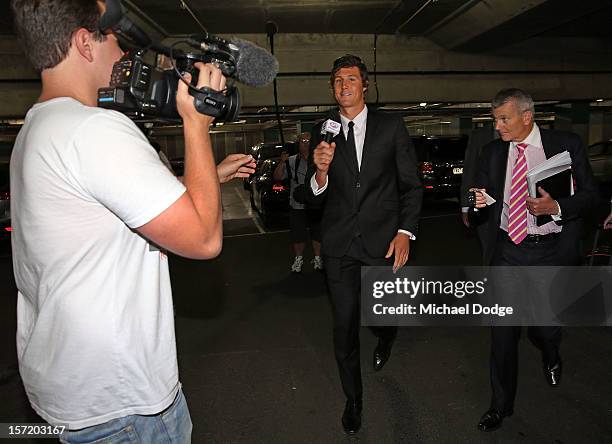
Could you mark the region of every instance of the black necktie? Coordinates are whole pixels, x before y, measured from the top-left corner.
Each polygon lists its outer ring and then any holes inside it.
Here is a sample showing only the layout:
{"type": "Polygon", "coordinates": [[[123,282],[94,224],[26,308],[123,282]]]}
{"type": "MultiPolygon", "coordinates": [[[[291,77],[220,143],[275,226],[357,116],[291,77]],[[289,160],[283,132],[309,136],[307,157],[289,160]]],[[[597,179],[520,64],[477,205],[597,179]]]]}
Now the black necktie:
{"type": "Polygon", "coordinates": [[[354,135],[354,122],[350,121],[348,124],[348,128],[349,128],[347,136],[347,148],[350,158],[354,160],[354,167],[358,172],[358,166],[356,148],[355,140],[354,135]]]}
{"type": "MultiPolygon", "coordinates": [[[[356,192],[360,188],[359,170],[357,160],[356,146],[355,142],[354,133],[354,121],[349,121],[348,126],[349,130],[347,136],[347,147],[349,158],[353,160],[353,164],[355,177],[355,184],[356,192]]],[[[360,231],[358,222],[354,226],[354,237],[356,238],[360,236],[360,231]]],[[[358,197],[357,192],[354,195],[354,201],[357,208],[358,208],[358,197]]],[[[350,244],[353,246],[354,242],[350,244]]]]}

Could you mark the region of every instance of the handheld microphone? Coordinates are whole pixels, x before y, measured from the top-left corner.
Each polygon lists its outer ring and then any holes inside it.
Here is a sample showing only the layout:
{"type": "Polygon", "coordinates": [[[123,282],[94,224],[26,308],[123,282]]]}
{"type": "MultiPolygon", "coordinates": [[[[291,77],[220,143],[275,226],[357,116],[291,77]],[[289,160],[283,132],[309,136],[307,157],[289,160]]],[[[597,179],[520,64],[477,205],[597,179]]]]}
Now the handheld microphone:
{"type": "Polygon", "coordinates": [[[330,143],[334,137],[336,137],[340,133],[341,129],[341,124],[333,119],[327,119],[323,124],[321,130],[321,134],[323,138],[326,143],[330,143]]]}

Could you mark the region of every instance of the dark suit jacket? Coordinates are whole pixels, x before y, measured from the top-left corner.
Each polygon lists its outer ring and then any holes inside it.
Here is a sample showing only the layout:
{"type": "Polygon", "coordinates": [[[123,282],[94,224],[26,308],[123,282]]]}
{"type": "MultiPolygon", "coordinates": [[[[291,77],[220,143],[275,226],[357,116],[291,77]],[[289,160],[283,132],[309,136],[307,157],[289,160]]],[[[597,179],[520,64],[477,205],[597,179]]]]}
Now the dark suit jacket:
{"type": "Polygon", "coordinates": [[[470,206],[467,200],[468,189],[474,185],[478,168],[480,155],[485,145],[498,137],[491,123],[485,127],[481,128],[476,128],[471,132],[466,149],[465,153],[462,178],[460,190],[460,199],[462,208],[470,206]]]}
{"type": "MultiPolygon", "coordinates": [[[[418,178],[414,148],[403,121],[400,117],[381,113],[369,108],[361,167],[359,172],[355,151],[348,149],[342,132],[334,138],[336,148],[328,174],[328,187],[320,196],[314,196],[309,186],[309,202],[323,206],[322,226],[322,251],[324,255],[338,257],[345,255],[356,233],[360,233],[366,252],[373,257],[384,257],[391,241],[400,229],[405,229],[416,235],[422,199],[422,186],[418,178]]],[[[320,143],[322,121],[312,129],[311,151],[320,143]]],[[[311,153],[308,181],[315,172],[311,153]]],[[[338,115],[335,120],[341,121],[338,115]]]]}
{"type": "MultiPolygon", "coordinates": [[[[594,183],[592,171],[583,145],[579,136],[573,133],[562,131],[540,129],[543,147],[547,159],[567,149],[572,159],[572,172],[575,182],[575,194],[568,198],[557,199],[561,210],[562,220],[558,223],[563,226],[559,242],[558,265],[572,265],[579,262],[581,253],[580,243],[581,229],[581,214],[592,207],[597,198],[597,189],[594,183]]],[[[486,145],[483,149],[475,185],[480,188],[485,188],[492,197],[496,199],[496,203],[491,206],[479,211],[482,221],[487,224],[487,234],[484,240],[484,261],[486,265],[490,264],[494,256],[497,238],[502,214],[508,152],[511,144],[498,139],[486,145]]]]}

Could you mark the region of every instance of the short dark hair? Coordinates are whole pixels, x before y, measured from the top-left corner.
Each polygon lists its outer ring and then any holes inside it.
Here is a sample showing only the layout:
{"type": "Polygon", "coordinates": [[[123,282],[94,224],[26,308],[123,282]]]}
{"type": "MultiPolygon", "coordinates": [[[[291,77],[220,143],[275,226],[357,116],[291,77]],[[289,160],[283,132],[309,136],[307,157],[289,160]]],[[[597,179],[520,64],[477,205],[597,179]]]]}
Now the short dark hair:
{"type": "Polygon", "coordinates": [[[96,0],[11,0],[11,5],[14,17],[15,30],[20,38],[26,55],[37,71],[55,67],[65,58],[70,48],[73,33],[79,29],[84,28],[93,33],[95,41],[103,41],[106,37],[98,28],[100,16],[100,11],[96,0]]]}
{"type": "Polygon", "coordinates": [[[493,110],[501,106],[511,100],[514,100],[521,112],[530,111],[535,114],[534,102],[531,96],[526,92],[517,88],[508,88],[500,91],[496,94],[491,104],[493,110]]]}
{"type": "Polygon", "coordinates": [[[359,68],[361,79],[364,87],[368,88],[368,74],[367,67],[359,57],[351,54],[346,54],[336,59],[333,63],[332,72],[331,70],[330,82],[333,88],[334,78],[337,72],[342,68],[357,67],[359,68]]]}
{"type": "Polygon", "coordinates": [[[311,135],[312,134],[308,131],[302,131],[297,135],[296,142],[299,144],[302,140],[308,138],[310,141],[311,135]]]}

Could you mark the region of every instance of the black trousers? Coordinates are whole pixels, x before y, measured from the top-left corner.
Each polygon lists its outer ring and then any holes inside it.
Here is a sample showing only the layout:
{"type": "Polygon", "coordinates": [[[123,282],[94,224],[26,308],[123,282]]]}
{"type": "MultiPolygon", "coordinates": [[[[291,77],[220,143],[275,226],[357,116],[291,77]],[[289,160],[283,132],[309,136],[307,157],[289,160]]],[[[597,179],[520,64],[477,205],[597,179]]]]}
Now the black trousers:
{"type": "MultiPolygon", "coordinates": [[[[491,407],[506,413],[513,411],[517,385],[518,363],[518,344],[521,333],[521,326],[500,326],[492,327],[491,334],[490,376],[492,391],[491,407]]],[[[503,266],[531,266],[558,265],[556,253],[558,246],[558,237],[536,243],[523,241],[520,245],[515,245],[508,237],[506,233],[500,230],[496,246],[496,250],[492,265],[503,266]]],[[[528,330],[528,338],[542,353],[543,364],[553,365],[560,359],[558,351],[562,333],[561,327],[544,327],[530,326],[528,330]]]]}
{"type": "MultiPolygon", "coordinates": [[[[363,394],[360,361],[360,342],[359,338],[360,320],[361,266],[384,266],[390,263],[384,258],[374,258],[368,255],[363,247],[361,239],[358,235],[353,241],[346,255],[341,257],[324,256],[324,260],[334,324],[333,337],[335,355],[343,390],[348,400],[355,401],[361,399],[363,394]]],[[[397,333],[397,327],[370,327],[371,331],[380,339],[392,341],[397,333]]]]}

